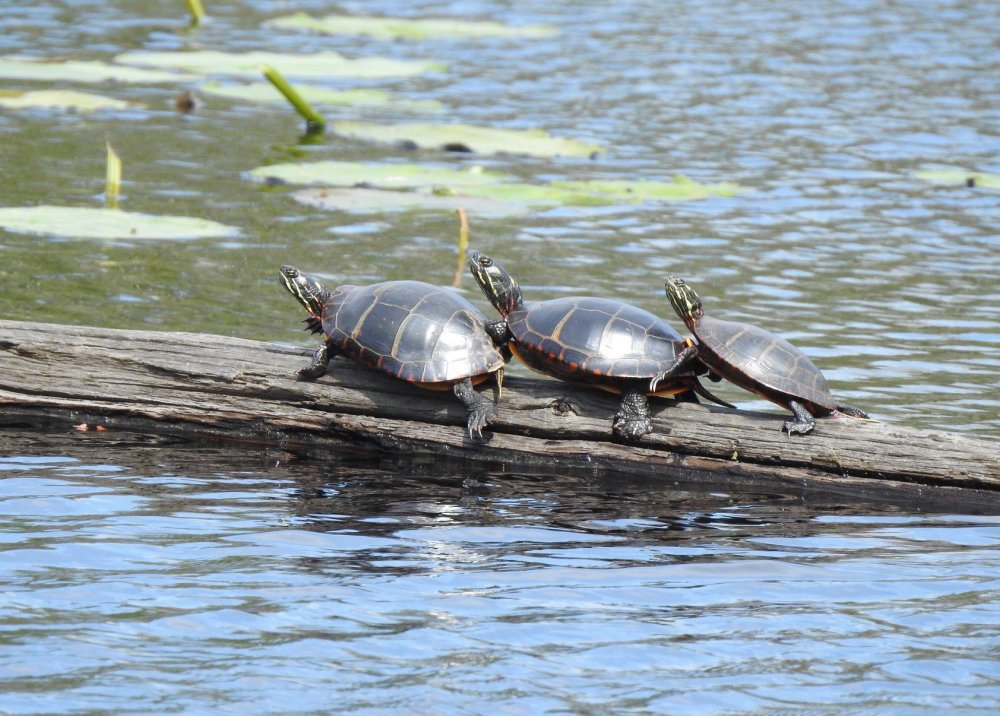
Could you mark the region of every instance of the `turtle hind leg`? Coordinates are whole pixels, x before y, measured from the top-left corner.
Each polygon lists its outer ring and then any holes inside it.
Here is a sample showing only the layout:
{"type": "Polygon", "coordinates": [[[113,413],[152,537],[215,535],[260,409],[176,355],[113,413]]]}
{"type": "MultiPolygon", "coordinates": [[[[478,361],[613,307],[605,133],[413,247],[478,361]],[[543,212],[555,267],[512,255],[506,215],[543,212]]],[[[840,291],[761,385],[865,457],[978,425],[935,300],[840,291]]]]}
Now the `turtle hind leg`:
{"type": "Polygon", "coordinates": [[[470,439],[476,436],[482,439],[482,428],[489,424],[498,414],[497,406],[492,400],[474,390],[471,379],[467,379],[453,386],[453,392],[465,406],[467,410],[467,426],[470,439]]]}
{"type": "Polygon", "coordinates": [[[846,415],[857,418],[871,419],[870,418],[869,414],[853,406],[841,404],[837,404],[837,411],[846,415]]]}
{"type": "Polygon", "coordinates": [[[311,363],[297,372],[298,380],[307,381],[314,381],[326,373],[329,363],[337,354],[336,350],[328,341],[318,347],[313,354],[311,363]]]}
{"type": "Polygon", "coordinates": [[[815,419],[802,404],[792,399],[788,406],[795,416],[794,420],[785,421],[782,429],[790,435],[795,434],[806,434],[812,431],[815,427],[815,419]]]}
{"type": "Polygon", "coordinates": [[[620,407],[612,422],[613,435],[630,442],[636,442],[644,435],[653,431],[648,399],[645,392],[634,389],[623,391],[620,407]]]}

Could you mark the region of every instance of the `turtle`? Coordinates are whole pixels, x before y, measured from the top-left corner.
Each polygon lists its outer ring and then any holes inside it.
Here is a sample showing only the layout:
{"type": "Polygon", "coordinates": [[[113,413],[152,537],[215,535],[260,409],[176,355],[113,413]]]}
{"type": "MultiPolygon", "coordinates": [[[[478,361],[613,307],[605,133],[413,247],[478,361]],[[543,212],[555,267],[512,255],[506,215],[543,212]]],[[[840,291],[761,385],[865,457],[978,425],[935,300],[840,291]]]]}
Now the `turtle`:
{"type": "Polygon", "coordinates": [[[511,355],[496,345],[486,330],[487,316],[470,302],[452,290],[413,280],[390,281],[364,286],[338,286],[329,292],[316,280],[292,266],[282,264],[279,274],[282,284],[308,311],[307,330],[325,334],[326,340],[314,353],[311,364],[297,372],[300,380],[315,380],[326,372],[330,361],[338,354],[422,388],[434,390],[451,390],[466,407],[468,435],[482,438],[482,429],[498,415],[496,403],[473,389],[474,385],[493,377],[499,394],[505,366],[511,355]]]}
{"type": "Polygon", "coordinates": [[[791,434],[807,434],[815,428],[815,418],[842,414],[859,418],[869,418],[868,414],[855,407],[838,403],[832,394],[822,373],[803,352],[772,332],[750,324],[717,319],[704,315],[702,302],[696,292],[683,280],[671,275],[665,282],[666,294],[675,311],[696,338],[700,359],[709,369],[733,383],[791,411],[795,419],[783,422],[782,430],[791,434]]]}
{"type": "Polygon", "coordinates": [[[663,319],[647,311],[619,300],[594,297],[565,297],[528,303],[523,301],[519,285],[498,261],[477,251],[470,251],[467,258],[470,271],[502,318],[487,324],[487,329],[499,346],[508,346],[530,369],[565,381],[593,386],[622,395],[620,407],[612,422],[613,434],[626,441],[636,441],[653,430],[647,395],[676,395],[682,400],[697,401],[696,393],[723,405],[733,407],[709,393],[696,377],[708,371],[697,358],[698,350],[690,340],[686,340],[663,319]]]}

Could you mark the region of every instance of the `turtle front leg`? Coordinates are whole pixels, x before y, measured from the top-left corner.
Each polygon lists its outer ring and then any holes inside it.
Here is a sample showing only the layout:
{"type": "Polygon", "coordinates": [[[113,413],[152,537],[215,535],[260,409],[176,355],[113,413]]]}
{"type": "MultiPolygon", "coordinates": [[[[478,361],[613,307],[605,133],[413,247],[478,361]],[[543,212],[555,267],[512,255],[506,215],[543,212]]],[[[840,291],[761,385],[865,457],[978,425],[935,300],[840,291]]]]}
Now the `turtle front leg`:
{"type": "Polygon", "coordinates": [[[467,426],[470,439],[477,435],[482,440],[482,428],[489,424],[498,414],[496,404],[490,399],[474,390],[471,379],[467,379],[454,385],[453,392],[465,406],[467,410],[467,426]]]}
{"type": "Polygon", "coordinates": [[[318,347],[314,352],[310,365],[298,371],[297,375],[298,380],[307,381],[314,381],[326,373],[329,363],[337,354],[336,350],[328,341],[318,347]]]}
{"type": "Polygon", "coordinates": [[[790,435],[795,434],[806,434],[812,431],[815,427],[815,419],[802,404],[794,400],[789,402],[789,407],[795,416],[794,420],[785,421],[782,429],[790,435]]]}
{"type": "Polygon", "coordinates": [[[656,393],[658,383],[673,376],[698,356],[698,348],[689,344],[685,349],[680,352],[670,366],[665,370],[651,379],[649,389],[649,393],[656,393]]]}
{"type": "Polygon", "coordinates": [[[614,435],[626,441],[633,442],[637,441],[644,435],[652,432],[652,425],[648,399],[645,392],[634,389],[629,389],[623,392],[620,407],[612,422],[612,426],[614,435]]]}

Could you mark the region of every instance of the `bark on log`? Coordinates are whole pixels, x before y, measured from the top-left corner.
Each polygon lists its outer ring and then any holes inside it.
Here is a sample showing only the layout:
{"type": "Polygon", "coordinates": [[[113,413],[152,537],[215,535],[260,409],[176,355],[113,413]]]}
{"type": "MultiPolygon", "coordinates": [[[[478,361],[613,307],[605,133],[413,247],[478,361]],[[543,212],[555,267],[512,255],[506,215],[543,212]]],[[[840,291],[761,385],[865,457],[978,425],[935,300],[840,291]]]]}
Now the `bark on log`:
{"type": "Polygon", "coordinates": [[[296,381],[294,374],[310,360],[306,349],[212,335],[120,330],[0,321],[0,424],[30,423],[43,419],[100,424],[107,428],[245,441],[298,449],[320,449],[351,444],[391,451],[425,453],[548,467],[581,466],[662,477],[666,480],[710,479],[762,488],[820,490],[876,498],[900,492],[937,500],[951,496],[964,503],[1000,506],[1000,443],[849,418],[818,420],[814,434],[790,437],[778,430],[785,416],[652,399],[655,431],[636,446],[617,443],[611,438],[610,421],[618,406],[615,397],[555,381],[511,377],[505,381],[499,416],[480,443],[467,438],[464,408],[451,394],[425,391],[337,358],[325,377],[314,383],[296,381]]]}

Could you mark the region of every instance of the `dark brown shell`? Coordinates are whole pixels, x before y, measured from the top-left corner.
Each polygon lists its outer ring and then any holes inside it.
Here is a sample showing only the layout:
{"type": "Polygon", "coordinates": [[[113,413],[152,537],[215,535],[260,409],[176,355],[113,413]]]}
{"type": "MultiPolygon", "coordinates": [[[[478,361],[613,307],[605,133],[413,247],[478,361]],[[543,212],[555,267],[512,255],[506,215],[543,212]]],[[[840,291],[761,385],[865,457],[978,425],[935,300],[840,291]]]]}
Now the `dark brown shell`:
{"type": "Polygon", "coordinates": [[[322,326],[324,333],[345,356],[401,379],[422,384],[450,384],[495,372],[504,366],[506,360],[485,330],[486,317],[479,309],[454,291],[417,281],[391,281],[362,287],[342,286],[331,292],[323,307],[322,326]]]}
{"type": "Polygon", "coordinates": [[[518,356],[535,370],[564,379],[599,383],[612,381],[607,379],[650,379],[669,367],[686,345],[682,337],[666,321],[647,311],[617,300],[587,297],[568,297],[529,303],[508,314],[508,323],[518,356]]]}
{"type": "Polygon", "coordinates": [[[837,404],[822,373],[803,352],[775,334],[758,327],[743,323],[720,320],[703,315],[697,322],[693,330],[702,347],[701,353],[703,361],[719,374],[744,388],[787,406],[788,398],[797,399],[830,411],[836,410],[837,404]]]}

